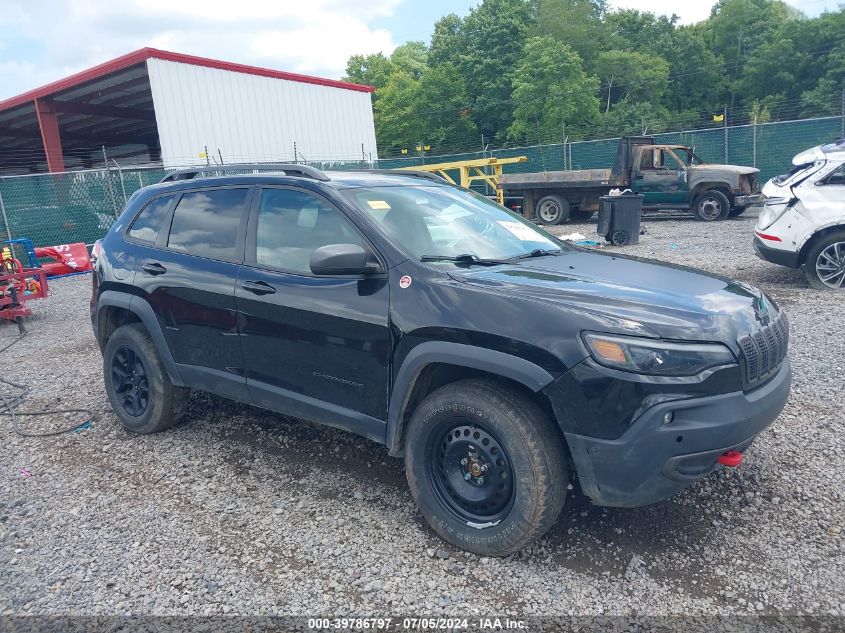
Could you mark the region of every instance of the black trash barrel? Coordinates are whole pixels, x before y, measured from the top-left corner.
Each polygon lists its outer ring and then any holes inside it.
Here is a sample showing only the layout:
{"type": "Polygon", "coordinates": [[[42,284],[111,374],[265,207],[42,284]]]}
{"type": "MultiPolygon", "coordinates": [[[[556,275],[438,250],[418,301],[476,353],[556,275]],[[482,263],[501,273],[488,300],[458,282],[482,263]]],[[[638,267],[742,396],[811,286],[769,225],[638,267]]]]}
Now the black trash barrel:
{"type": "Polygon", "coordinates": [[[597,228],[597,233],[615,245],[638,244],[640,231],[643,200],[644,196],[640,194],[626,193],[616,196],[601,196],[597,228]]]}

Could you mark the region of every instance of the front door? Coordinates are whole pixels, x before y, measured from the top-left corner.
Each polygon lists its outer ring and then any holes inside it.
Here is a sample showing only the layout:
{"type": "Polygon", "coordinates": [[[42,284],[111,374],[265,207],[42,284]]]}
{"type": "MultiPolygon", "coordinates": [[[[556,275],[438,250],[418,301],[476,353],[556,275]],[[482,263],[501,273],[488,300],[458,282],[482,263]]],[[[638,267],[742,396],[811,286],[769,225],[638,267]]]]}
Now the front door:
{"type": "Polygon", "coordinates": [[[135,286],[141,290],[157,316],[169,348],[183,378],[193,386],[234,399],[248,401],[235,302],[235,285],[242,256],[250,187],[209,189],[185,192],[176,200],[168,230],[159,231],[154,243],[144,246],[135,275],[135,286]]]}
{"type": "MultiPolygon", "coordinates": [[[[314,192],[293,188],[264,188],[252,205],[247,235],[245,264],[240,270],[236,291],[249,389],[257,405],[306,417],[320,416],[318,421],[350,427],[344,419],[359,419],[363,425],[386,420],[389,347],[389,291],[386,276],[360,278],[313,276],[308,265],[312,251],[328,244],[352,243],[367,246],[358,230],[338,208],[314,192]]],[[[378,425],[351,429],[373,437],[384,431],[378,425]]]]}
{"type": "Polygon", "coordinates": [[[634,175],[633,190],[644,195],[643,204],[650,205],[678,203],[686,206],[687,198],[686,171],[685,167],[671,151],[665,148],[655,147],[643,147],[637,171],[634,175]]]}

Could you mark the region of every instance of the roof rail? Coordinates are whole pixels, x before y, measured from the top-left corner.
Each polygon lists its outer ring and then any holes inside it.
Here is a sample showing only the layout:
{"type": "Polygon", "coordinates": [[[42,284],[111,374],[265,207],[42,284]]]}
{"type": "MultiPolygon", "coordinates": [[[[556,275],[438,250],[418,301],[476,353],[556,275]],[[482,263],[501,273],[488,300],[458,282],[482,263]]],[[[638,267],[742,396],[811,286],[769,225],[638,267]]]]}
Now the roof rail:
{"type": "Polygon", "coordinates": [[[365,170],[366,173],[402,175],[424,179],[431,180],[441,184],[445,183],[450,184],[447,180],[438,174],[421,170],[391,169],[375,169],[373,170],[365,170]]]}
{"type": "Polygon", "coordinates": [[[187,168],[174,171],[165,176],[160,183],[194,179],[204,174],[225,174],[229,172],[242,171],[282,172],[288,176],[308,178],[320,181],[327,181],[331,179],[322,171],[308,165],[260,163],[258,164],[233,164],[187,168]]]}

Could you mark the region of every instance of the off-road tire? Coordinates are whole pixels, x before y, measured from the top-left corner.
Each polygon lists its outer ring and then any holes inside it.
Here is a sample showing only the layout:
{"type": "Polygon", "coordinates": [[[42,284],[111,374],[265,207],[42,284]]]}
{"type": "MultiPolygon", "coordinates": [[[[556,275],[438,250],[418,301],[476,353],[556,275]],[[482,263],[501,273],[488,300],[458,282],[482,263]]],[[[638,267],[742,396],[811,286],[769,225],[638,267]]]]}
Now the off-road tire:
{"type": "MultiPolygon", "coordinates": [[[[454,545],[480,555],[502,556],[515,552],[547,532],[557,519],[566,500],[568,483],[566,454],[560,431],[535,402],[504,384],[489,379],[468,379],[449,384],[428,395],[414,411],[408,427],[405,445],[405,462],[408,484],[420,511],[437,534],[454,545]],[[503,507],[502,518],[495,523],[469,525],[446,501],[433,472],[437,462],[431,458],[432,451],[445,451],[436,446],[445,432],[457,425],[480,431],[483,442],[488,436],[501,446],[512,472],[511,505],[503,507]]],[[[489,475],[490,485],[500,485],[495,473],[489,475]]]]}
{"type": "Polygon", "coordinates": [[[118,327],[108,340],[103,353],[103,370],[106,391],[114,411],[125,428],[133,433],[146,434],[162,431],[176,424],[185,412],[190,392],[187,388],[175,386],[171,382],[150,336],[142,324],[134,323],[118,327]],[[120,354],[123,359],[127,353],[133,354],[135,359],[140,365],[147,384],[146,406],[139,415],[132,415],[124,404],[125,399],[117,391],[117,382],[121,376],[115,372],[116,355],[120,354]]]}
{"type": "Polygon", "coordinates": [[[538,222],[542,225],[558,225],[567,221],[570,215],[570,206],[568,201],[563,197],[556,195],[548,195],[539,199],[535,207],[538,222]]]}
{"type": "Polygon", "coordinates": [[[727,218],[730,212],[731,205],[729,200],[725,194],[717,190],[708,190],[698,195],[695,200],[692,209],[693,215],[697,220],[707,222],[723,220],[727,218]],[[718,204],[718,211],[714,209],[718,204]]]}
{"type": "MultiPolygon", "coordinates": [[[[810,286],[816,289],[831,291],[838,290],[842,291],[845,290],[845,280],[840,276],[834,277],[833,281],[838,281],[840,284],[837,289],[825,283],[819,275],[819,269],[817,268],[821,254],[839,243],[839,249],[840,257],[845,256],[845,230],[839,230],[826,235],[821,239],[816,240],[808,252],[804,262],[804,272],[810,286]]],[[[834,266],[827,258],[824,263],[829,266],[834,266]]],[[[831,267],[830,272],[834,272],[831,267]]]]}

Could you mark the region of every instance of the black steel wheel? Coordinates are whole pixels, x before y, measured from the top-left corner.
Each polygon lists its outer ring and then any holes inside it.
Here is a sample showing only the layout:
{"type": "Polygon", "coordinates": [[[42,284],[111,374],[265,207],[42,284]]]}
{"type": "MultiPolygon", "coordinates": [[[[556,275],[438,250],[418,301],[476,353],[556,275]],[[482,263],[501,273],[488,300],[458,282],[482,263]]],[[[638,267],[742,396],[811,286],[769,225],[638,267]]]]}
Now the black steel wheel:
{"type": "Polygon", "coordinates": [[[139,355],[127,346],[122,346],[114,353],[111,364],[112,382],[115,392],[122,407],[130,416],[137,417],[143,415],[149,405],[150,391],[146,368],[139,355]]]}
{"type": "Polygon", "coordinates": [[[559,514],[567,495],[567,459],[560,430],[532,397],[503,382],[479,378],[460,380],[443,386],[426,396],[415,409],[409,421],[404,443],[406,474],[410,490],[424,517],[435,532],[448,542],[480,555],[502,556],[514,552],[547,532],[559,514]]]}
{"type": "Polygon", "coordinates": [[[427,462],[429,482],[441,501],[459,520],[477,524],[498,522],[506,515],[512,504],[514,495],[513,472],[507,451],[488,430],[470,420],[444,425],[440,432],[432,435],[427,462]]]}

